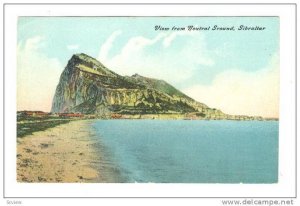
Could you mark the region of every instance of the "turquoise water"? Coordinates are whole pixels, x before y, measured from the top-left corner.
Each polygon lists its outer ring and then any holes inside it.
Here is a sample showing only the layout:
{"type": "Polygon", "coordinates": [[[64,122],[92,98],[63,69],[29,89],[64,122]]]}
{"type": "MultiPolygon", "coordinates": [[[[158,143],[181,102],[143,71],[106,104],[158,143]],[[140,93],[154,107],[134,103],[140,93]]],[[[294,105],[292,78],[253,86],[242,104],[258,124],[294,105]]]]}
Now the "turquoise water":
{"type": "Polygon", "coordinates": [[[101,143],[105,148],[107,161],[111,161],[120,172],[122,182],[145,182],[168,183],[274,183],[278,181],[278,121],[190,121],[178,120],[174,121],[154,120],[97,120],[92,125],[96,132],[97,137],[101,143]]]}

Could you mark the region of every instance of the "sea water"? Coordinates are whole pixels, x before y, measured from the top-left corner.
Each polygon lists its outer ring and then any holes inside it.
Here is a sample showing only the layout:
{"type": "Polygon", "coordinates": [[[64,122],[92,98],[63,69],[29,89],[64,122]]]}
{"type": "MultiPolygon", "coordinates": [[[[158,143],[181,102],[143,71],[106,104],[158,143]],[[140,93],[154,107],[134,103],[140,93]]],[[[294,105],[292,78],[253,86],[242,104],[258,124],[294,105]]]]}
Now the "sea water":
{"type": "Polygon", "coordinates": [[[107,161],[111,161],[120,172],[124,182],[144,182],[167,183],[276,183],[278,179],[278,121],[215,121],[159,120],[97,120],[92,125],[96,133],[97,138],[105,148],[107,161]]]}

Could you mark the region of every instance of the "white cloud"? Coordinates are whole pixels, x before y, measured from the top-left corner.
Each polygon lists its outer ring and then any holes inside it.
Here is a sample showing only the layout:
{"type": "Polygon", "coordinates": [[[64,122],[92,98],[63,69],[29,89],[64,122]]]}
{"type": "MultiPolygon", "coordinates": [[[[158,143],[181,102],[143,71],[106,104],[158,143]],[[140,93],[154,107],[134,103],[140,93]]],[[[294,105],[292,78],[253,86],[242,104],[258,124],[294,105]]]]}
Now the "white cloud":
{"type": "Polygon", "coordinates": [[[183,30],[185,31],[182,31],[174,32],[165,37],[163,41],[163,46],[167,48],[168,47],[170,46],[173,41],[174,41],[176,37],[181,36],[191,36],[195,34],[195,32],[189,31],[183,30]]]}
{"type": "Polygon", "coordinates": [[[142,51],[144,48],[155,44],[156,43],[164,37],[167,35],[163,33],[159,33],[156,37],[152,39],[146,38],[142,36],[132,37],[122,49],[120,54],[119,54],[114,57],[116,60],[121,59],[126,61],[129,58],[134,54],[135,55],[142,51]]]}
{"type": "Polygon", "coordinates": [[[75,50],[79,49],[79,45],[75,44],[70,44],[72,45],[67,45],[67,49],[70,50],[75,50]]]}
{"type": "Polygon", "coordinates": [[[135,73],[142,75],[166,80],[172,83],[183,81],[187,79],[193,75],[193,71],[200,65],[210,66],[214,65],[214,60],[208,55],[209,53],[206,46],[204,34],[200,32],[187,32],[177,31],[179,32],[165,33],[166,32],[158,33],[154,38],[148,38],[141,36],[132,37],[116,55],[111,58],[107,58],[107,54],[113,43],[116,35],[115,32],[108,38],[106,42],[101,48],[99,53],[101,54],[98,59],[111,69],[123,75],[131,75],[135,73]],[[185,38],[190,38],[189,44],[181,43],[185,38]],[[180,43],[176,45],[176,49],[170,47],[178,41],[180,43]]]}
{"type": "Polygon", "coordinates": [[[108,55],[110,49],[112,48],[113,44],[113,43],[118,36],[123,32],[119,30],[117,31],[116,31],[112,33],[101,47],[98,57],[98,60],[103,61],[105,61],[107,59],[107,55],[108,55]]]}
{"type": "Polygon", "coordinates": [[[224,113],[233,114],[258,115],[268,117],[278,117],[279,113],[279,59],[278,54],[274,54],[268,65],[264,68],[256,72],[244,72],[240,70],[232,70],[223,72],[216,76],[212,84],[207,86],[202,85],[198,85],[182,90],[187,94],[195,99],[208,105],[208,106],[221,109],[224,113]]]}
{"type": "Polygon", "coordinates": [[[58,60],[54,58],[50,58],[44,55],[41,51],[41,49],[44,45],[43,37],[36,36],[18,44],[17,49],[17,110],[37,110],[50,111],[53,97],[55,90],[56,86],[58,83],[61,72],[63,68],[61,64],[58,60]]]}
{"type": "Polygon", "coordinates": [[[208,50],[207,47],[204,34],[202,33],[198,33],[198,35],[193,36],[191,40],[185,45],[184,49],[181,50],[180,55],[181,56],[183,56],[185,58],[186,62],[190,62],[198,66],[199,65],[208,66],[210,67],[214,65],[215,64],[215,60],[212,58],[212,54],[214,54],[208,50]]]}

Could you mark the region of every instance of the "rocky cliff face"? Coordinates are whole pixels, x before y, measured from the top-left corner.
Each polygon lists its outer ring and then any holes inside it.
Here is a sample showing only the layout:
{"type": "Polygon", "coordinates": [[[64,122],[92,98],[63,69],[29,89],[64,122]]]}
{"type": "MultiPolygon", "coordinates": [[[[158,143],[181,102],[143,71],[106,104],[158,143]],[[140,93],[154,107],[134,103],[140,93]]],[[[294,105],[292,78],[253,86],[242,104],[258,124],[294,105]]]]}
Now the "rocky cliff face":
{"type": "MultiPolygon", "coordinates": [[[[187,96],[163,80],[159,80],[143,77],[137,74],[130,76],[122,76],[115,73],[107,68],[97,60],[85,54],[77,54],[72,56],[61,75],[53,100],[51,112],[55,113],[70,112],[79,112],[85,114],[94,114],[99,117],[109,117],[113,114],[131,115],[164,114],[185,114],[185,116],[191,116],[202,119],[232,119],[241,118],[241,116],[234,116],[225,114],[219,110],[212,109],[202,103],[200,103],[187,96]]],[[[251,117],[243,117],[246,119],[251,117]]]]}

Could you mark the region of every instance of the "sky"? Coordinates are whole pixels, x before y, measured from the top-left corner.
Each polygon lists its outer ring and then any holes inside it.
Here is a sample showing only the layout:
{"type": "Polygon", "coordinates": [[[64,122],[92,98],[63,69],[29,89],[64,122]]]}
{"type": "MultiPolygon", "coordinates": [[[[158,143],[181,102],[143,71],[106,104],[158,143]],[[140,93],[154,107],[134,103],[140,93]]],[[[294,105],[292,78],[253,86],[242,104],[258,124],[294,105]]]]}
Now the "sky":
{"type": "Polygon", "coordinates": [[[53,97],[60,75],[74,53],[85,53],[97,59],[106,66],[118,74],[131,76],[136,73],[145,76],[159,79],[163,79],[196,100],[206,104],[210,107],[217,108],[228,114],[253,115],[268,117],[279,117],[279,17],[273,17],[19,17],[18,21],[17,52],[17,110],[35,110],[50,111],[53,97]],[[265,30],[237,30],[242,25],[249,27],[265,27],[265,30]],[[213,26],[230,28],[234,27],[234,30],[213,30],[213,26]],[[210,28],[207,30],[200,30],[188,31],[189,25],[198,28],[210,28]],[[169,30],[155,29],[156,27],[169,28],[169,30]]]}

